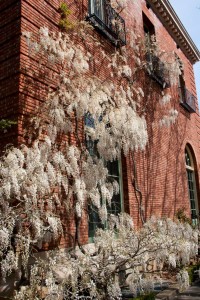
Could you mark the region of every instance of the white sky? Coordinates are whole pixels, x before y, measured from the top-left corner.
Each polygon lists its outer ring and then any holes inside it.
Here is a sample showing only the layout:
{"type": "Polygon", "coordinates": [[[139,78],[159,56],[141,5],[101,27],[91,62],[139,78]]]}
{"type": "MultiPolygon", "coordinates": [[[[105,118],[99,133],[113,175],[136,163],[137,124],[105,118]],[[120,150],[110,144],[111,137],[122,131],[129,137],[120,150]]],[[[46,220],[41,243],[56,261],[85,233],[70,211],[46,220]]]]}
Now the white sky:
{"type": "MultiPolygon", "coordinates": [[[[179,18],[183,24],[185,28],[194,42],[198,49],[200,49],[200,0],[169,0],[170,3],[174,9],[179,18]]],[[[197,92],[199,104],[200,107],[200,62],[199,62],[194,65],[197,92]]]]}

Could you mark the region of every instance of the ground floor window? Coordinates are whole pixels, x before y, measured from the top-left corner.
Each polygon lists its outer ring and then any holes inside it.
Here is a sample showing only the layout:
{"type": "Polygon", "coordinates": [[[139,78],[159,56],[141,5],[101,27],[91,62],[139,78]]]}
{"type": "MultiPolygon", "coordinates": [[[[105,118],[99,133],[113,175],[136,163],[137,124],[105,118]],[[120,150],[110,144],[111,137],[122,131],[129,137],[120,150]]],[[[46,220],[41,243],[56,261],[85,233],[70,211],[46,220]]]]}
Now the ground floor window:
{"type": "MultiPolygon", "coordinates": [[[[108,171],[108,182],[112,182],[115,181],[118,183],[119,189],[119,193],[117,194],[114,193],[112,198],[111,201],[111,205],[106,204],[107,210],[108,215],[115,214],[113,215],[118,215],[119,213],[123,211],[123,198],[122,175],[122,171],[121,160],[113,160],[115,161],[110,162],[112,161],[105,162],[105,166],[107,167],[108,171]]],[[[101,228],[106,229],[107,227],[107,223],[103,224],[102,223],[99,217],[98,212],[96,207],[91,204],[88,207],[88,235],[91,240],[94,236],[95,232],[97,228],[101,228]]],[[[89,137],[87,137],[85,141],[86,145],[86,147],[91,157],[96,158],[94,157],[99,157],[99,154],[97,149],[97,145],[98,141],[94,141],[89,137]]],[[[85,115],[85,119],[84,121],[86,126],[88,127],[95,128],[94,119],[89,113],[85,115]]],[[[107,203],[105,199],[101,199],[101,204],[107,203]]],[[[100,118],[99,121],[101,121],[100,118]]]]}
{"type": "MultiPolygon", "coordinates": [[[[121,212],[123,211],[123,191],[122,189],[121,162],[120,160],[114,160],[116,161],[108,162],[106,164],[107,169],[108,167],[108,180],[112,181],[114,180],[118,182],[119,188],[119,194],[114,194],[111,201],[111,205],[109,207],[107,204],[107,207],[108,215],[112,214],[117,215],[121,212]]],[[[88,210],[89,220],[89,230],[88,234],[90,238],[94,237],[95,232],[97,228],[101,228],[105,229],[107,228],[107,224],[102,224],[102,223],[95,208],[95,207],[90,206],[88,210]]],[[[102,203],[104,202],[104,199],[101,199],[102,203]]]]}
{"type": "Polygon", "coordinates": [[[198,206],[197,195],[196,183],[195,176],[194,162],[191,151],[190,150],[188,146],[187,146],[185,150],[185,158],[186,168],[187,178],[188,188],[188,192],[190,203],[191,215],[192,223],[195,225],[199,224],[198,223],[199,210],[198,206]]]}

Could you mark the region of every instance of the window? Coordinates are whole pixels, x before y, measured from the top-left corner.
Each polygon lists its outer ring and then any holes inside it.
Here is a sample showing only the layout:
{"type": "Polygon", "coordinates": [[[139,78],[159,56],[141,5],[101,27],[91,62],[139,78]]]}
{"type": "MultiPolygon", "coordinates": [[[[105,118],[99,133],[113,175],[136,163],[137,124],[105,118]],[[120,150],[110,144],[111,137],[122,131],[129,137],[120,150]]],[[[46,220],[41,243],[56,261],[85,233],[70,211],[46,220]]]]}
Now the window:
{"type": "Polygon", "coordinates": [[[197,194],[195,176],[194,165],[191,152],[188,146],[186,146],[185,153],[185,160],[187,177],[188,187],[188,191],[190,203],[191,215],[192,222],[195,226],[198,222],[198,218],[199,212],[197,198],[197,194]]]}
{"type": "Polygon", "coordinates": [[[188,111],[191,113],[196,111],[195,97],[186,89],[186,87],[184,79],[183,73],[183,71],[181,75],[179,75],[178,87],[179,91],[179,99],[181,106],[182,106],[188,111]]]}
{"type": "MultiPolygon", "coordinates": [[[[115,160],[117,161],[110,162],[106,164],[109,173],[108,180],[112,181],[115,180],[118,182],[119,186],[119,194],[115,195],[113,195],[113,197],[111,201],[111,206],[107,206],[108,215],[112,214],[117,215],[121,212],[123,211],[123,203],[122,199],[123,199],[122,191],[121,162],[122,161],[115,160]]],[[[89,222],[88,226],[89,232],[88,231],[89,238],[93,238],[96,230],[98,228],[106,229],[107,225],[106,223],[104,224],[100,221],[96,208],[90,206],[88,209],[89,218],[89,222]]],[[[104,199],[101,199],[102,203],[104,202],[104,199]]]]}
{"type": "MultiPolygon", "coordinates": [[[[121,212],[123,211],[123,203],[122,198],[123,200],[122,182],[122,178],[121,173],[122,175],[121,161],[117,160],[110,162],[105,162],[105,166],[107,167],[108,171],[108,182],[113,182],[114,180],[118,182],[119,188],[119,194],[114,194],[111,201],[111,205],[109,207],[107,204],[107,209],[108,215],[112,214],[117,215],[121,212]]],[[[89,238],[93,238],[96,230],[98,228],[103,228],[103,229],[107,227],[107,224],[102,224],[102,223],[98,215],[97,209],[93,206],[90,205],[88,208],[88,216],[89,220],[88,229],[88,234],[89,238]]],[[[97,146],[97,142],[92,141],[91,139],[87,139],[86,142],[86,146],[91,156],[98,156],[97,146]]],[[[88,113],[85,117],[85,124],[90,127],[94,127],[94,123],[93,118],[88,113]]],[[[105,200],[101,198],[101,203],[103,204],[105,200]]]]}
{"type": "Polygon", "coordinates": [[[101,21],[105,23],[105,4],[104,0],[92,0],[89,2],[90,6],[90,12],[93,16],[93,14],[97,16],[101,21]]]}
{"type": "MultiPolygon", "coordinates": [[[[121,187],[121,161],[117,160],[114,161],[105,163],[108,170],[108,174],[109,180],[112,182],[114,180],[118,182],[119,187],[121,187]]],[[[118,194],[113,196],[110,207],[108,207],[108,213],[111,214],[118,215],[122,210],[122,206],[121,197],[120,193],[118,194]]],[[[121,190],[120,191],[121,193],[121,190]]]]}
{"type": "Polygon", "coordinates": [[[151,73],[153,70],[153,61],[154,57],[153,52],[153,46],[154,48],[153,42],[155,39],[155,29],[153,25],[150,21],[146,16],[147,15],[143,14],[143,26],[145,37],[146,56],[146,58],[149,64],[148,63],[148,67],[151,73]]]}
{"type": "Polygon", "coordinates": [[[111,42],[115,44],[115,46],[122,46],[126,44],[125,22],[123,18],[113,9],[109,3],[109,1],[103,0],[89,0],[89,8],[88,19],[95,28],[101,32],[105,36],[110,39],[111,42]]]}
{"type": "Polygon", "coordinates": [[[155,30],[154,26],[144,13],[143,14],[143,26],[145,34],[146,38],[147,36],[147,41],[150,47],[151,47],[151,44],[153,39],[152,39],[155,35],[155,30]]]}
{"type": "Polygon", "coordinates": [[[196,102],[195,98],[193,94],[187,90],[184,78],[184,67],[183,63],[179,57],[175,53],[175,58],[179,68],[179,74],[180,72],[178,79],[178,87],[179,101],[181,105],[185,109],[189,112],[192,113],[192,112],[196,112],[196,102]]]}
{"type": "Polygon", "coordinates": [[[169,78],[167,69],[166,69],[164,64],[156,54],[156,45],[155,30],[154,26],[144,13],[143,14],[143,26],[145,37],[146,54],[147,66],[147,71],[149,76],[160,85],[164,88],[169,87],[169,78]]]}
{"type": "Polygon", "coordinates": [[[180,75],[179,76],[178,84],[179,92],[179,97],[180,103],[184,103],[185,101],[185,82],[182,74],[180,75]]]}

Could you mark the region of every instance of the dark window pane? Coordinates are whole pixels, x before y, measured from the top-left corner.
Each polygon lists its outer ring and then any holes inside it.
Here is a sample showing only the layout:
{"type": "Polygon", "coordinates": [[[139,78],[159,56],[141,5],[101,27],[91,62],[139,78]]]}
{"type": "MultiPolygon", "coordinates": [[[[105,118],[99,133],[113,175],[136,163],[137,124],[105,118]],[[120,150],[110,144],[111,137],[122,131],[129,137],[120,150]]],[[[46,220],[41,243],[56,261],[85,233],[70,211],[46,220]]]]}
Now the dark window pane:
{"type": "MultiPolygon", "coordinates": [[[[180,102],[185,102],[186,97],[185,94],[185,82],[183,76],[184,75],[179,75],[179,98],[180,102]]],[[[186,149],[185,153],[187,157],[186,158],[186,165],[190,165],[188,166],[192,165],[188,163],[190,163],[190,159],[187,151],[186,149]]]]}
{"type": "Polygon", "coordinates": [[[192,181],[188,181],[189,189],[189,190],[194,191],[194,185],[192,181]]]}
{"type": "Polygon", "coordinates": [[[108,207],[107,209],[109,214],[111,214],[118,215],[121,211],[121,203],[120,194],[116,195],[113,195],[113,197],[111,203],[111,207],[108,207]]]}
{"type": "Polygon", "coordinates": [[[94,237],[96,229],[99,228],[104,228],[104,226],[101,222],[97,212],[95,208],[92,205],[88,207],[89,223],[88,221],[89,225],[88,223],[89,230],[89,234],[88,232],[89,237],[94,237]]]}
{"type": "Polygon", "coordinates": [[[197,215],[196,210],[192,210],[191,213],[191,215],[192,219],[196,219],[197,217],[197,215]]]}
{"type": "Polygon", "coordinates": [[[191,209],[192,209],[196,210],[195,203],[195,201],[191,201],[190,204],[191,202],[191,209]]]}
{"type": "Polygon", "coordinates": [[[90,137],[89,139],[85,140],[87,151],[88,149],[89,154],[93,157],[93,156],[97,156],[98,158],[97,143],[96,141],[92,141],[90,137]]]}
{"type": "Polygon", "coordinates": [[[95,127],[94,120],[94,118],[90,115],[92,114],[87,113],[87,115],[86,113],[84,118],[85,124],[86,126],[94,128],[95,127]]]}
{"type": "Polygon", "coordinates": [[[191,182],[192,178],[192,171],[188,170],[187,169],[188,180],[190,180],[191,182]]]}
{"type": "MultiPolygon", "coordinates": [[[[195,189],[194,172],[192,170],[188,170],[187,168],[188,189],[190,202],[191,214],[192,221],[193,220],[195,220],[195,225],[197,222],[197,210],[195,198],[195,189]]],[[[185,155],[186,161],[186,165],[191,166],[191,163],[190,158],[186,150],[185,155]]]]}
{"type": "Polygon", "coordinates": [[[185,161],[187,166],[191,166],[191,162],[189,154],[188,153],[186,149],[185,151],[185,161]]]}
{"type": "Polygon", "coordinates": [[[108,170],[109,175],[119,177],[119,173],[118,160],[116,160],[112,162],[108,162],[107,161],[106,166],[108,170]]]}
{"type": "Polygon", "coordinates": [[[195,199],[194,193],[195,192],[190,190],[189,192],[190,198],[191,201],[195,199]]]}

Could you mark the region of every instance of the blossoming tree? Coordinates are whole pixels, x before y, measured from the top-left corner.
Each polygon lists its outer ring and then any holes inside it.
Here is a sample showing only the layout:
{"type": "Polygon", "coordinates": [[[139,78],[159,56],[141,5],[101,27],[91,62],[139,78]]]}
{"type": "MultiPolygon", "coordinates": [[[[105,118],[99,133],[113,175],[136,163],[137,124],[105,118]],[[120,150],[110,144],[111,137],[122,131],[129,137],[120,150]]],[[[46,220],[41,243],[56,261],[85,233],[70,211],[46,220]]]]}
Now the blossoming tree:
{"type": "MultiPolygon", "coordinates": [[[[85,248],[84,252],[68,253],[60,253],[56,256],[53,254],[49,261],[48,267],[45,261],[39,261],[32,267],[30,279],[30,287],[25,287],[17,294],[16,299],[35,299],[34,297],[49,299],[121,299],[122,295],[123,287],[129,287],[130,291],[135,295],[139,292],[145,293],[154,289],[154,282],[163,282],[158,273],[167,266],[175,268],[179,264],[184,265],[190,262],[190,257],[195,256],[197,248],[197,242],[198,234],[187,224],[175,223],[169,219],[165,220],[158,220],[155,218],[151,218],[140,231],[134,230],[132,219],[128,215],[122,214],[118,216],[112,216],[109,220],[109,230],[105,231],[101,229],[97,231],[93,246],[85,248]],[[45,280],[45,284],[41,283],[45,280]]],[[[189,280],[187,272],[183,270],[179,273],[177,278],[183,288],[188,286],[189,280]]]]}
{"type": "MultiPolygon", "coordinates": [[[[76,299],[87,296],[93,299],[120,299],[121,289],[117,275],[124,270],[127,283],[132,291],[152,289],[153,276],[146,276],[149,264],[156,260],[159,271],[165,262],[175,267],[177,263],[185,264],[196,253],[197,235],[188,225],[176,224],[169,220],[149,220],[139,232],[133,228],[132,220],[127,215],[108,216],[107,208],[111,205],[113,195],[119,193],[118,183],[114,180],[110,181],[105,162],[115,160],[131,152],[145,149],[148,138],[145,114],[140,104],[145,94],[137,80],[137,74],[147,67],[142,57],[146,54],[134,33],[129,36],[129,47],[116,49],[112,56],[108,54],[93,33],[92,27],[87,22],[81,22],[67,33],[52,33],[46,28],[40,28],[38,40],[35,40],[29,32],[24,32],[23,37],[26,41],[30,52],[39,62],[38,68],[48,73],[51,69],[50,85],[45,102],[41,104],[26,133],[28,137],[27,143],[15,148],[9,148],[0,160],[0,245],[1,273],[4,280],[14,271],[21,269],[21,279],[27,278],[31,286],[16,293],[16,299],[52,299],[76,299]],[[64,255],[60,253],[48,261],[48,269],[45,273],[45,261],[34,261],[30,274],[30,256],[43,249],[44,242],[58,246],[65,230],[64,217],[67,213],[71,215],[75,225],[74,235],[69,232],[74,250],[64,255]],[[89,206],[99,213],[100,222],[109,224],[107,231],[99,230],[94,241],[94,250],[81,248],[79,238],[79,226],[89,206]],[[101,74],[99,60],[107,66],[107,76],[101,74]],[[92,155],[86,141],[91,141],[95,151],[92,155]],[[99,61],[92,54],[98,49],[99,61]],[[61,274],[57,270],[62,263],[61,274]],[[75,250],[78,245],[81,251],[75,250]]],[[[175,122],[177,112],[171,108],[168,116],[163,117],[161,124],[169,125],[175,122]]],[[[173,66],[170,63],[171,74],[177,74],[177,66],[175,60],[173,66]]],[[[168,95],[164,94],[160,99],[164,104],[170,100],[168,95]]]]}

